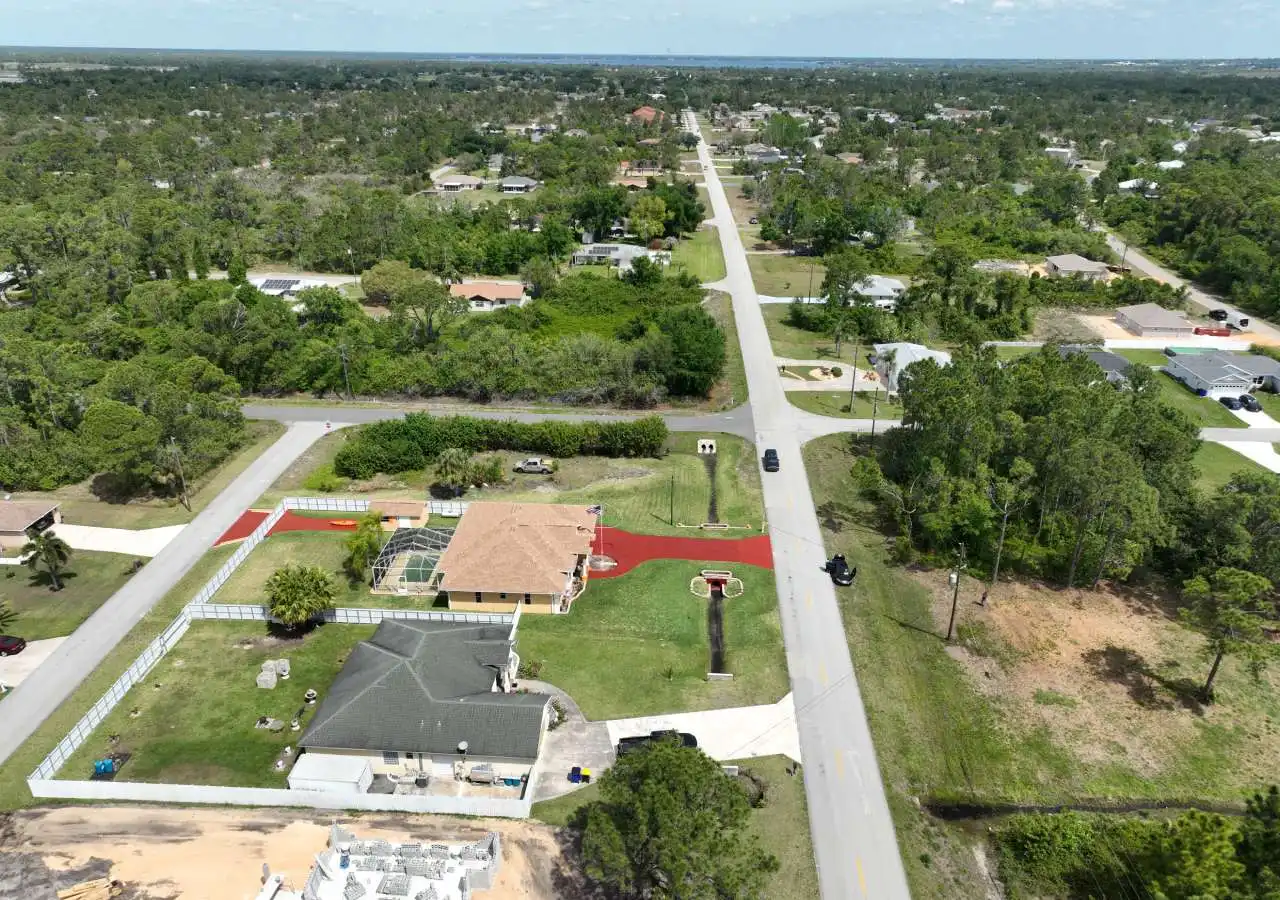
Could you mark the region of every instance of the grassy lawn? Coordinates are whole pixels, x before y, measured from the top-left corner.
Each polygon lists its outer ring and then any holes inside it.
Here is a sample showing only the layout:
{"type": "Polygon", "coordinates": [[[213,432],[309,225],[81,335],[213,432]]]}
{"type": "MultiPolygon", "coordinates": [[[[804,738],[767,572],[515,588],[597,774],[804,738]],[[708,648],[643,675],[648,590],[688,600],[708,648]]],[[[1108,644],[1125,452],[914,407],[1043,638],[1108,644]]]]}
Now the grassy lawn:
{"type": "Polygon", "coordinates": [[[140,651],[163,630],[180,610],[236,549],[233,545],[210,550],[140,621],[104,660],[40,726],[0,769],[0,809],[6,810],[30,806],[35,803],[26,786],[26,777],[134,660],[140,651]]]}
{"type": "MultiPolygon", "coordinates": [[[[678,527],[706,522],[711,489],[703,458],[696,454],[697,434],[672,434],[668,441],[668,455],[661,459],[608,459],[600,457],[578,457],[559,461],[559,470],[552,476],[510,475],[508,483],[467,492],[465,500],[501,499],[522,502],[604,504],[605,524],[641,533],[691,535],[690,529],[678,527]],[[674,481],[675,523],[669,515],[674,481]]],[[[763,506],[754,446],[734,435],[708,435],[718,440],[717,490],[719,521],[759,529],[763,520],[763,506]]],[[[330,462],[348,435],[339,432],[318,440],[258,501],[259,507],[271,506],[285,495],[320,495],[306,488],[307,474],[330,462]]],[[[422,497],[433,478],[430,472],[408,472],[353,484],[344,481],[338,492],[373,498],[422,497]]],[[[504,452],[508,472],[526,454],[504,452]]],[[[706,532],[705,536],[741,537],[742,531],[706,532]]]]}
{"type": "Polygon", "coordinates": [[[120,554],[74,550],[68,568],[60,574],[65,587],[56,593],[50,589],[48,574],[42,569],[36,574],[26,567],[6,566],[0,578],[0,596],[7,600],[17,616],[15,623],[8,627],[8,631],[29,641],[69,635],[131,578],[130,567],[139,558],[120,554]]]}
{"type": "Polygon", "coordinates": [[[998,359],[1007,361],[1019,358],[1039,351],[1039,347],[1011,346],[1000,345],[995,347],[995,352],[998,359]]]}
{"type": "Polygon", "coordinates": [[[1274,418],[1280,420],[1280,395],[1273,393],[1259,390],[1254,393],[1255,398],[1261,403],[1264,412],[1274,418]]]}
{"type": "Polygon", "coordinates": [[[1162,351],[1154,349],[1118,349],[1113,352],[1134,364],[1152,366],[1163,366],[1168,363],[1168,358],[1162,351]]]}
{"type": "Polygon", "coordinates": [[[810,257],[774,254],[753,254],[748,256],[748,262],[757,294],[771,296],[815,296],[821,293],[821,286],[826,273],[819,257],[810,257]]]}
{"type": "MultiPolygon", "coordinates": [[[[1185,685],[1204,676],[1200,638],[1175,623],[1159,602],[1132,603],[1127,594],[1103,591],[1062,592],[1027,583],[1001,585],[984,611],[962,598],[960,645],[947,648],[939,638],[950,596],[943,573],[906,570],[887,561],[885,535],[869,526],[870,516],[847,475],[855,457],[849,438],[836,436],[808,443],[805,456],[828,551],[843,550],[858,567],[858,585],[838,595],[914,897],[985,897],[984,878],[974,870],[973,836],[946,826],[921,811],[915,800],[1053,803],[1087,799],[1197,799],[1238,802],[1242,789],[1265,780],[1278,763],[1273,723],[1280,712],[1280,676],[1272,672],[1255,681],[1236,661],[1226,662],[1218,702],[1207,708],[1188,703],[1185,685]],[[1051,691],[1069,696],[1073,703],[1044,703],[1051,691]]],[[[981,586],[967,578],[962,594],[975,597],[981,586]]]]}
{"type": "Polygon", "coordinates": [[[1215,400],[1199,397],[1187,389],[1180,383],[1166,374],[1160,373],[1157,379],[1164,400],[1171,405],[1183,411],[1200,427],[1230,427],[1247,428],[1247,425],[1215,400]]]}
{"type": "Polygon", "coordinates": [[[1256,462],[1221,444],[1205,441],[1196,452],[1193,461],[1199,473],[1197,483],[1207,491],[1215,491],[1226,485],[1237,472],[1247,471],[1254,472],[1263,472],[1268,471],[1256,462]]]}
{"type": "Polygon", "coordinates": [[[724,375],[713,389],[708,403],[712,409],[731,409],[748,401],[748,388],[744,364],[730,295],[718,291],[708,292],[704,305],[724,331],[726,344],[726,359],[724,375]]]}
{"type": "Polygon", "coordinates": [[[569,692],[589,719],[598,720],[776,702],[786,693],[788,682],[772,571],[738,564],[731,567],[744,584],[746,593],[725,603],[726,669],[735,675],[731,681],[708,682],[707,602],[689,592],[690,581],[702,569],[724,567],[724,563],[653,560],[618,578],[592,580],[568,616],[532,615],[521,617],[518,649],[524,660],[544,663],[539,677],[569,692]]]}
{"type": "MultiPolygon", "coordinates": [[[[798,328],[787,324],[788,303],[762,304],[762,311],[775,355],[790,359],[816,360],[823,359],[853,361],[855,346],[852,342],[842,342],[840,355],[836,356],[834,341],[825,335],[798,328]]],[[[858,359],[861,368],[871,368],[866,359],[868,349],[864,344],[858,359]]]]}
{"type": "Polygon", "coordinates": [[[251,421],[246,424],[247,437],[245,446],[222,465],[190,483],[192,511],[187,511],[176,499],[160,498],[134,501],[126,503],[111,503],[95,498],[88,481],[63,487],[51,492],[14,493],[14,499],[53,499],[60,503],[64,518],[68,523],[95,526],[141,529],[187,523],[285,432],[282,424],[270,421],[251,421]]]}
{"type": "MultiPolygon", "coordinates": [[[[749,826],[758,836],[764,846],[778,858],[781,868],[772,878],[765,895],[772,900],[811,900],[819,895],[802,774],[792,777],[784,772],[790,760],[777,756],[737,761],[737,764],[763,778],[767,784],[764,805],[753,811],[749,826]]],[[[580,807],[598,798],[598,786],[593,784],[559,798],[534,804],[531,817],[551,825],[565,827],[580,807]]]]}
{"type": "Polygon", "coordinates": [[[271,766],[284,746],[296,745],[298,734],[288,729],[275,733],[253,727],[259,715],[289,721],[303,705],[303,694],[309,687],[325,693],[356,643],[372,635],[375,626],[329,625],[316,628],[302,637],[282,639],[269,634],[264,623],[198,621],[148,676],[127,695],[58,774],[65,779],[85,779],[92,771],[92,761],[114,751],[133,754],[118,778],[125,781],[211,784],[246,787],[286,787],[286,772],[275,772],[271,766]],[[292,676],[272,690],[258,689],[254,680],[264,660],[289,658],[292,676]]]}
{"type": "Polygon", "coordinates": [[[681,240],[673,251],[672,264],[682,265],[702,283],[714,282],[724,278],[726,274],[725,264],[717,228],[713,226],[704,226],[689,237],[681,240]]]}
{"type": "MultiPolygon", "coordinates": [[[[857,396],[851,412],[848,393],[843,391],[788,391],[786,395],[791,404],[801,409],[820,415],[843,418],[870,419],[873,415],[873,400],[869,392],[860,392],[857,396]]],[[[900,404],[889,402],[883,394],[874,408],[876,418],[883,420],[895,420],[901,418],[902,408],[900,404]]]]}

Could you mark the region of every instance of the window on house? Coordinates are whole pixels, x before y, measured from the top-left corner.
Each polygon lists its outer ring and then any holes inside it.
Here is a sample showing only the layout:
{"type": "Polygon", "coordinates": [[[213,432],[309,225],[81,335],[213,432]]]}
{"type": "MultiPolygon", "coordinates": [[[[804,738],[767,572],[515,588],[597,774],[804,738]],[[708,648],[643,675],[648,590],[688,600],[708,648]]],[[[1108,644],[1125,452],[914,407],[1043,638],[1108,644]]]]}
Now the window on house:
{"type": "Polygon", "coordinates": [[[501,600],[506,600],[507,598],[507,593],[505,592],[501,592],[499,596],[501,600]]]}
{"type": "Polygon", "coordinates": [[[482,600],[482,594],[479,590],[474,593],[475,602],[479,604],[482,600]]]}
{"type": "Polygon", "coordinates": [[[531,604],[532,600],[530,592],[523,595],[523,602],[527,605],[531,604]]]}
{"type": "Polygon", "coordinates": [[[391,765],[395,765],[399,764],[399,756],[398,752],[383,751],[382,756],[384,764],[391,765]]]}

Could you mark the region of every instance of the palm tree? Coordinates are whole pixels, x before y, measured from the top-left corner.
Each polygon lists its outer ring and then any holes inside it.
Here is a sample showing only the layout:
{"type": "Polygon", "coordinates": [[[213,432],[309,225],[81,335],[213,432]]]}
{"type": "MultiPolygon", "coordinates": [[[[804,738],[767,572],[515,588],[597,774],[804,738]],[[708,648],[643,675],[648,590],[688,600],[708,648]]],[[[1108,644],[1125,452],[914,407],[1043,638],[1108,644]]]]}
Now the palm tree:
{"type": "Polygon", "coordinates": [[[17,620],[17,614],[12,608],[7,600],[0,598],[0,632],[8,633],[10,626],[17,620]]]}
{"type": "Polygon", "coordinates": [[[453,491],[456,496],[460,496],[469,484],[472,471],[471,456],[466,450],[459,448],[449,448],[442,451],[437,458],[435,469],[436,480],[438,484],[453,491]]]}
{"type": "Polygon", "coordinates": [[[335,600],[333,580],[329,573],[317,566],[287,565],[273,573],[267,580],[265,587],[269,602],[269,610],[272,617],[291,629],[309,622],[322,612],[333,607],[335,600]]]}
{"type": "Polygon", "coordinates": [[[70,546],[55,534],[45,531],[31,537],[23,547],[21,552],[25,557],[25,564],[36,573],[42,565],[49,573],[52,590],[57,591],[63,587],[59,574],[68,562],[72,553],[70,546]]]}

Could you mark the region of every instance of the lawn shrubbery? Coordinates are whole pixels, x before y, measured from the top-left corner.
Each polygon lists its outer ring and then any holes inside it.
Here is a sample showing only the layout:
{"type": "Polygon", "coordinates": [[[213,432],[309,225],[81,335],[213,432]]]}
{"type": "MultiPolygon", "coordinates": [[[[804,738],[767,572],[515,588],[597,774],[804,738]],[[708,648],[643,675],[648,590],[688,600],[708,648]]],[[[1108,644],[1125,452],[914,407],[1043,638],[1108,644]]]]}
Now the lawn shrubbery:
{"type": "Polygon", "coordinates": [[[456,448],[471,452],[513,450],[545,454],[561,458],[582,455],[617,457],[659,457],[668,434],[665,423],[656,416],[621,422],[579,423],[547,421],[535,423],[522,423],[511,420],[488,420],[463,416],[435,417],[424,414],[410,414],[401,420],[379,422],[366,426],[339,451],[334,460],[334,469],[338,474],[353,478],[367,478],[378,473],[395,473],[423,469],[445,449],[456,448]]]}

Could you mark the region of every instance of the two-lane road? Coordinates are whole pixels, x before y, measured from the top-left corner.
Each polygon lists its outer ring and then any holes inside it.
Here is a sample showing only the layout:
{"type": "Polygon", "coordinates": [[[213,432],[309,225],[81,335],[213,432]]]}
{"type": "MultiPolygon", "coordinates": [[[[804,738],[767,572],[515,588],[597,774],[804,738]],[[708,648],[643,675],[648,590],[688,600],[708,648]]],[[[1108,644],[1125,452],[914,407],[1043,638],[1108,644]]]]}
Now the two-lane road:
{"type": "MultiPolygon", "coordinates": [[[[833,586],[823,570],[825,551],[801,450],[805,429],[817,418],[794,408],[785,397],[774,362],[774,356],[740,236],[706,142],[700,138],[698,152],[726,262],[725,287],[731,295],[746,371],[758,448],[777,448],[782,463],[780,472],[763,475],[764,495],[771,536],[783,634],[795,702],[811,828],[822,896],[827,900],[907,900],[909,893],[888,805],[833,586]]],[[[686,112],[688,130],[699,134],[697,122],[686,112]]]]}

